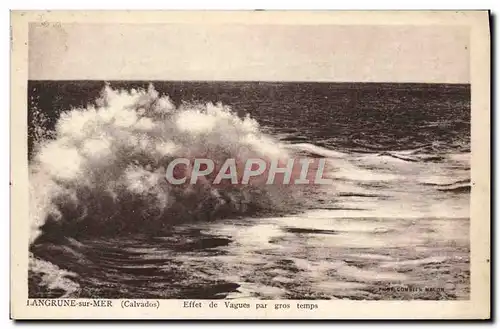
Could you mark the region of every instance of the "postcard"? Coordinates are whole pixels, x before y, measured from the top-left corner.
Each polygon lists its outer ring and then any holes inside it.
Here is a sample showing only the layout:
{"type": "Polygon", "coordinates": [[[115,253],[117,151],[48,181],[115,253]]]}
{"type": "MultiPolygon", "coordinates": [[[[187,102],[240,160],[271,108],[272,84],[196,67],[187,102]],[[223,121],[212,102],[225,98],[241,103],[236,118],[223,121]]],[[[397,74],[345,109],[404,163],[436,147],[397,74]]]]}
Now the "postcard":
{"type": "Polygon", "coordinates": [[[490,48],[489,11],[12,11],[11,20],[11,319],[490,319],[490,48]]]}

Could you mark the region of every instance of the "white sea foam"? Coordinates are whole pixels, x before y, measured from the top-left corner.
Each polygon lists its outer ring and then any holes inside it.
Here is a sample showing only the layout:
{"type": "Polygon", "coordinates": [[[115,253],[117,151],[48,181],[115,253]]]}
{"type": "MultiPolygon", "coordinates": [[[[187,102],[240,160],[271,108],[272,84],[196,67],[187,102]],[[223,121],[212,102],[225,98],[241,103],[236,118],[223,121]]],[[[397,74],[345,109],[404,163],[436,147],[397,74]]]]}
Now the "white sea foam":
{"type": "MultiPolygon", "coordinates": [[[[55,138],[37,141],[36,153],[31,164],[31,203],[30,208],[33,226],[32,239],[37,237],[40,229],[47,220],[57,223],[76,223],[84,220],[90,230],[95,226],[114,226],[118,229],[138,228],[160,222],[160,226],[176,220],[231,212],[244,213],[256,208],[266,208],[275,209],[286,204],[286,200],[290,195],[275,187],[262,185],[240,186],[212,185],[201,182],[195,186],[173,186],[165,181],[165,167],[174,158],[210,158],[218,167],[228,158],[235,158],[238,166],[243,166],[247,158],[274,159],[287,159],[292,153],[271,137],[262,133],[257,122],[248,116],[242,118],[233,113],[230,108],[219,104],[184,103],[177,108],[167,96],[161,96],[151,87],[147,90],[114,90],[107,85],[95,106],[72,109],[62,113],[56,125],[55,138]]],[[[184,174],[189,176],[189,169],[184,174]]]]}

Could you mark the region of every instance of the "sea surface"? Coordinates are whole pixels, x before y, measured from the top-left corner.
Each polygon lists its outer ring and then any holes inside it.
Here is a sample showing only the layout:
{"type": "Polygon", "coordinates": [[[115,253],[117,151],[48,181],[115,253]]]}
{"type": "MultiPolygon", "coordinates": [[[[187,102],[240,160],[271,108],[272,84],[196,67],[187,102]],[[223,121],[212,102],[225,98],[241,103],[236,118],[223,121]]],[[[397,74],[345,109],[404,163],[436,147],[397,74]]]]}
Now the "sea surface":
{"type": "Polygon", "coordinates": [[[28,81],[29,112],[30,208],[32,227],[30,246],[29,297],[70,298],[331,299],[469,299],[470,290],[470,243],[469,239],[470,159],[470,85],[427,84],[222,82],[105,81],[28,81]],[[204,186],[171,188],[163,180],[166,163],[176,157],[207,157],[220,161],[230,156],[242,160],[258,155],[266,158],[303,156],[326,159],[329,169],[325,174],[334,184],[296,190],[271,186],[234,187],[204,186]]]}

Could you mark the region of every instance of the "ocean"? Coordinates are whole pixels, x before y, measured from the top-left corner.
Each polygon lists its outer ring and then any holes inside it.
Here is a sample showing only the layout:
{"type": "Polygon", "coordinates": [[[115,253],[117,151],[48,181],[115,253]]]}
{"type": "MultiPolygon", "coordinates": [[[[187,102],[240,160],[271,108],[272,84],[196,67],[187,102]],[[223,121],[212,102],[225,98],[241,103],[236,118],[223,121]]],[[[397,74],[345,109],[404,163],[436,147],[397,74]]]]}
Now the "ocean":
{"type": "Polygon", "coordinates": [[[29,298],[41,298],[270,299],[340,299],[363,300],[405,299],[446,300],[469,299],[470,291],[470,85],[443,84],[240,82],[148,81],[28,81],[28,140],[30,175],[30,213],[31,227],[29,281],[29,298]],[[207,157],[219,162],[228,157],[246,159],[257,155],[271,158],[303,156],[326,159],[333,185],[295,189],[276,186],[235,186],[222,190],[216,186],[168,186],[163,179],[166,165],[173,157],[207,157]]]}

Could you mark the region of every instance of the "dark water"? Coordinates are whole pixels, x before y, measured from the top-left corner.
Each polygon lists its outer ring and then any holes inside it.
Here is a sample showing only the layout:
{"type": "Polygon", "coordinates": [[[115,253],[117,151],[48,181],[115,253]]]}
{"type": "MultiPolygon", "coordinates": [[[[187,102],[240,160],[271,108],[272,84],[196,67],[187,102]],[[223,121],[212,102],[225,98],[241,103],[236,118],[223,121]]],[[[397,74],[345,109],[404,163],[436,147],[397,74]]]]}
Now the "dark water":
{"type": "MultiPolygon", "coordinates": [[[[248,213],[221,217],[216,220],[179,224],[154,234],[118,232],[104,236],[67,233],[60,230],[58,222],[41,224],[40,235],[31,243],[30,297],[187,298],[394,299],[465,299],[469,292],[469,218],[470,85],[410,84],[219,82],[155,82],[154,86],[159,93],[168,95],[175,105],[212,102],[227,105],[241,118],[248,114],[260,124],[259,131],[274,138],[277,142],[303,154],[327,158],[334,168],[330,174],[336,185],[308,193],[306,207],[297,211],[256,217],[248,213]],[[391,288],[402,287],[433,288],[426,292],[413,293],[395,292],[391,288]]],[[[63,112],[80,107],[79,113],[85,113],[100,95],[105,82],[93,81],[29,81],[29,143],[31,160],[48,148],[39,142],[45,138],[57,141],[57,147],[69,148],[67,140],[76,140],[74,136],[54,135],[55,126],[63,112]]],[[[78,192],[89,187],[80,184],[78,178],[64,185],[51,169],[32,180],[35,191],[50,176],[50,183],[78,192]]],[[[114,89],[147,88],[149,82],[114,81],[109,84],[114,89]]],[[[148,226],[142,213],[137,218],[137,226],[148,226]]],[[[185,211],[200,208],[198,204],[183,204],[185,211]]],[[[44,199],[54,192],[37,192],[37,198],[44,199]]],[[[87,217],[66,218],[62,220],[86,222],[87,217]]],[[[36,217],[45,216],[36,206],[32,210],[36,217]]],[[[97,199],[86,194],[88,206],[97,199]]],[[[137,202],[138,213],[146,204],[137,202]]],[[[86,149],[74,144],[80,154],[86,149]]],[[[90,127],[74,124],[87,132],[90,127]]]]}
{"type": "MultiPolygon", "coordinates": [[[[230,106],[240,115],[249,114],[265,127],[269,127],[274,132],[290,134],[292,140],[314,141],[314,144],[339,150],[356,151],[403,150],[421,147],[434,147],[441,150],[454,149],[465,152],[469,151],[470,135],[470,85],[361,83],[293,83],[249,82],[167,82],[153,81],[154,86],[161,94],[166,94],[177,104],[188,101],[222,103],[230,106]]],[[[49,116],[48,126],[53,126],[61,111],[95,102],[105,82],[99,81],[29,81],[29,98],[33,98],[38,107],[49,116]]],[[[149,81],[140,82],[114,81],[109,84],[115,88],[147,88],[149,81]]]]}

